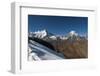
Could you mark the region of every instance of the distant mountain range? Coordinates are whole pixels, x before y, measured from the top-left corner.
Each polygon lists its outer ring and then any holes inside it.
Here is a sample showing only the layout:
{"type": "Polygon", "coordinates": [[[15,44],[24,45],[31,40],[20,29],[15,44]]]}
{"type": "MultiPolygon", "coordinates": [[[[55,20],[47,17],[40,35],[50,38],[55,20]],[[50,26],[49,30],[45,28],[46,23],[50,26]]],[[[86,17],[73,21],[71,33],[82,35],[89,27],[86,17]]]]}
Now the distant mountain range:
{"type": "Polygon", "coordinates": [[[33,37],[41,39],[50,39],[55,40],[59,39],[64,40],[74,40],[87,39],[85,36],[81,36],[77,33],[74,31],[70,31],[67,35],[67,32],[65,36],[56,35],[51,33],[46,30],[40,30],[42,31],[30,32],[29,33],[29,37],[33,37]]]}

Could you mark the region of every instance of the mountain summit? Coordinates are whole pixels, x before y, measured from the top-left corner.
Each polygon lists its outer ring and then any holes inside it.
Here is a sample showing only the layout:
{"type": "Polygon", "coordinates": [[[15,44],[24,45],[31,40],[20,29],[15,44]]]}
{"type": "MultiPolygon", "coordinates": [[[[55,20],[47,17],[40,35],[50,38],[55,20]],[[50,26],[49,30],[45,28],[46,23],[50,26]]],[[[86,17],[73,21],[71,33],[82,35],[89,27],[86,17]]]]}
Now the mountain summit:
{"type": "Polygon", "coordinates": [[[79,40],[80,38],[79,34],[74,31],[71,31],[69,32],[67,38],[68,36],[68,40],[74,41],[75,40],[79,40]]]}
{"type": "Polygon", "coordinates": [[[34,37],[41,38],[45,38],[43,37],[47,36],[47,30],[43,29],[45,30],[34,32],[34,35],[35,33],[34,37]]]}
{"type": "Polygon", "coordinates": [[[79,34],[74,31],[70,31],[69,34],[69,36],[72,36],[70,37],[75,36],[79,36],[77,35],[79,34]]]}
{"type": "Polygon", "coordinates": [[[45,28],[44,30],[32,32],[29,33],[29,37],[34,37],[39,38],[43,39],[41,38],[52,36],[53,34],[48,32],[45,28]]]}

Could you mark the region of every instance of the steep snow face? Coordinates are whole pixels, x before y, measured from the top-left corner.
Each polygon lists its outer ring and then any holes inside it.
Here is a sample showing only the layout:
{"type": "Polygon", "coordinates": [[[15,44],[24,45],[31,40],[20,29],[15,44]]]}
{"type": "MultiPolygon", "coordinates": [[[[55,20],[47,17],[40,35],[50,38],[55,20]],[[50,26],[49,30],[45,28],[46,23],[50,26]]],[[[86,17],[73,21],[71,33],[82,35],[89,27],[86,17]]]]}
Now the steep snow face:
{"type": "Polygon", "coordinates": [[[48,31],[44,29],[44,30],[34,32],[30,32],[29,35],[29,37],[32,37],[41,38],[41,39],[45,37],[49,37],[54,38],[54,35],[53,34],[48,32],[48,31]]]}
{"type": "Polygon", "coordinates": [[[34,37],[42,39],[45,38],[49,38],[54,40],[58,39],[57,38],[54,34],[50,33],[46,30],[40,30],[42,31],[30,32],[29,33],[29,37],[34,37]]]}
{"type": "Polygon", "coordinates": [[[48,33],[47,32],[46,30],[40,30],[42,31],[30,32],[29,33],[29,37],[31,37],[42,38],[46,37],[48,33]]]}
{"type": "Polygon", "coordinates": [[[45,38],[43,37],[47,36],[47,31],[45,30],[40,31],[34,32],[34,37],[41,38],[45,38]]]}

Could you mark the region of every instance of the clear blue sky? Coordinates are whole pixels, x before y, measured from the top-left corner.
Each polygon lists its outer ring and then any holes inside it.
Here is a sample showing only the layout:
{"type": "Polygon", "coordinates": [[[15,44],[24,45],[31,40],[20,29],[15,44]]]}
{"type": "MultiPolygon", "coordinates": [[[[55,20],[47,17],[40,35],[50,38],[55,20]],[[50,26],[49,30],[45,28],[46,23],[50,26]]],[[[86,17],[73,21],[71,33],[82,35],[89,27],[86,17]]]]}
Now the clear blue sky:
{"type": "Polygon", "coordinates": [[[48,32],[58,35],[65,35],[71,31],[72,30],[73,30],[80,34],[81,35],[86,35],[88,31],[88,17],[78,17],[64,16],[50,16],[36,15],[28,15],[28,31],[30,32],[34,32],[35,31],[47,29],[48,32]]]}

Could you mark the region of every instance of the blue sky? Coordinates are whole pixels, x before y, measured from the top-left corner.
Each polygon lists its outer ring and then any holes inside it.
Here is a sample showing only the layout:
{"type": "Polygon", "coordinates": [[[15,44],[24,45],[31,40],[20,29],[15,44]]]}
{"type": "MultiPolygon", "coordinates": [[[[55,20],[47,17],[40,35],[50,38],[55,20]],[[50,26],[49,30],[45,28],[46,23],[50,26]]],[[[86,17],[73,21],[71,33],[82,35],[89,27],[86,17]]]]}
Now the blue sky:
{"type": "Polygon", "coordinates": [[[58,35],[65,35],[71,31],[72,30],[73,30],[80,34],[81,35],[87,35],[88,31],[88,17],[80,17],[66,16],[50,16],[36,15],[28,15],[28,31],[30,32],[39,31],[37,30],[42,30],[46,29],[48,32],[58,35]]]}

